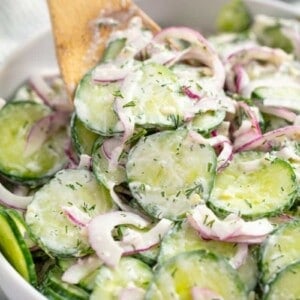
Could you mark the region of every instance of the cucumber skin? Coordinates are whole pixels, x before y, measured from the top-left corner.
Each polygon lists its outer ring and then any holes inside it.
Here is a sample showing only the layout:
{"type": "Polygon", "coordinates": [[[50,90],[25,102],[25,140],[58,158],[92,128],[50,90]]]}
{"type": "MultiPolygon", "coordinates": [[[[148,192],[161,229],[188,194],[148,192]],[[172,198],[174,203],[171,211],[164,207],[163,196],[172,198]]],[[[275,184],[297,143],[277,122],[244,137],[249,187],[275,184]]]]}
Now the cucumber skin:
{"type": "Polygon", "coordinates": [[[46,289],[49,288],[53,290],[56,294],[60,296],[64,299],[77,300],[87,300],[89,299],[89,295],[86,291],[79,287],[75,285],[64,282],[61,280],[62,272],[56,265],[55,267],[50,270],[46,276],[44,286],[42,289],[46,289]]]}
{"type": "MultiPolygon", "coordinates": [[[[267,267],[263,262],[263,255],[269,239],[268,237],[260,247],[258,251],[258,267],[260,271],[260,276],[259,280],[261,284],[261,286],[263,286],[262,279],[264,272],[264,271],[267,267]]],[[[298,218],[292,221],[281,225],[272,232],[271,235],[273,235],[280,234],[280,231],[284,230],[284,228],[291,226],[293,226],[300,227],[300,219],[298,218]]],[[[274,273],[271,279],[271,282],[273,278],[274,280],[274,273]]],[[[266,282],[269,283],[270,281],[266,282]]]]}
{"type": "MultiPolygon", "coordinates": [[[[297,199],[299,193],[298,191],[297,184],[297,180],[294,171],[292,167],[288,162],[284,160],[279,158],[275,158],[273,162],[277,161],[283,164],[290,170],[292,177],[291,177],[295,186],[295,190],[291,193],[289,194],[290,198],[288,202],[283,206],[279,208],[269,212],[253,214],[249,215],[239,214],[246,220],[254,220],[267,217],[274,217],[286,212],[287,211],[293,206],[297,199]]],[[[217,206],[213,204],[213,203],[210,198],[206,203],[218,216],[223,217],[227,217],[230,213],[231,215],[232,211],[226,210],[217,206]]]]}
{"type": "MultiPolygon", "coordinates": [[[[85,153],[89,155],[91,155],[93,145],[82,145],[80,141],[80,138],[76,124],[78,124],[78,122],[81,122],[83,127],[84,125],[79,119],[76,115],[75,113],[74,113],[71,120],[71,137],[72,143],[77,154],[78,155],[84,154],[85,153]]],[[[95,133],[87,129],[86,130],[91,132],[89,133],[95,136],[95,138],[94,142],[98,137],[99,136],[95,133]]]]}
{"type": "MultiPolygon", "coordinates": [[[[30,277],[26,278],[21,274],[19,273],[22,277],[34,286],[37,286],[37,276],[36,272],[35,267],[31,253],[26,244],[21,233],[20,233],[17,225],[16,225],[14,220],[7,214],[5,209],[0,207],[0,217],[4,218],[7,223],[8,223],[16,241],[18,242],[18,244],[26,262],[28,275],[30,277]]],[[[18,272],[16,267],[9,261],[16,270],[18,272]]]]}
{"type": "Polygon", "coordinates": [[[152,284],[155,284],[155,280],[158,275],[159,271],[166,265],[171,264],[176,261],[178,257],[182,257],[192,255],[199,255],[199,257],[211,260],[213,260],[225,262],[227,265],[231,273],[235,273],[236,280],[235,281],[237,285],[237,289],[242,292],[245,296],[244,300],[248,299],[247,298],[246,293],[246,289],[244,285],[239,278],[237,274],[235,271],[228,262],[215,254],[211,252],[204,250],[196,250],[194,251],[190,251],[181,253],[167,260],[163,263],[159,265],[157,265],[155,271],[152,282],[150,284],[145,296],[145,300],[152,300],[151,295],[149,295],[150,287],[151,289],[152,284]]]}
{"type": "MultiPolygon", "coordinates": [[[[280,280],[281,276],[283,276],[285,272],[287,272],[294,268],[295,267],[299,267],[300,265],[300,260],[296,262],[290,265],[289,265],[279,272],[272,282],[271,281],[268,287],[268,290],[263,296],[262,300],[268,300],[271,292],[272,290],[272,285],[276,284],[277,281],[280,280]]],[[[277,299],[280,300],[284,300],[282,299],[277,299]]],[[[295,300],[297,300],[299,298],[295,299],[295,300]]],[[[283,299],[286,300],[288,299],[283,299]]],[[[294,299],[290,299],[293,300],[294,300],[294,299]]],[[[292,270],[291,272],[293,272],[292,270]]]]}
{"type": "MultiPolygon", "coordinates": [[[[63,168],[68,164],[67,159],[64,164],[62,164],[60,168],[51,172],[51,174],[47,174],[43,176],[37,177],[16,176],[3,171],[0,165],[0,177],[1,175],[10,182],[14,184],[20,184],[28,186],[34,188],[38,186],[42,185],[49,181],[55,174],[58,171],[63,168]]],[[[7,102],[4,106],[11,105],[23,105],[28,103],[34,105],[43,105],[43,104],[35,102],[31,100],[17,100],[19,101],[7,102]]],[[[49,108],[49,112],[51,111],[49,108]]]]}

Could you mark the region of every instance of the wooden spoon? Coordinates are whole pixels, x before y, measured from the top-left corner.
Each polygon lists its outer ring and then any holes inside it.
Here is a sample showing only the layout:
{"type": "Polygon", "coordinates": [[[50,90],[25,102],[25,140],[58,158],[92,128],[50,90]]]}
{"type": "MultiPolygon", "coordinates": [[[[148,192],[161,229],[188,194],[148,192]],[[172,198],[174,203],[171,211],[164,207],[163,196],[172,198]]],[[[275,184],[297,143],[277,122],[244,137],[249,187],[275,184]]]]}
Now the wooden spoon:
{"type": "Polygon", "coordinates": [[[159,26],[152,20],[130,0],[48,0],[48,5],[50,13],[56,49],[56,53],[61,73],[71,100],[76,86],[85,73],[97,63],[101,57],[108,38],[113,26],[98,26],[97,19],[110,17],[115,18],[119,21],[118,29],[126,27],[129,19],[134,16],[140,16],[145,26],[155,33],[160,30],[159,26]]]}

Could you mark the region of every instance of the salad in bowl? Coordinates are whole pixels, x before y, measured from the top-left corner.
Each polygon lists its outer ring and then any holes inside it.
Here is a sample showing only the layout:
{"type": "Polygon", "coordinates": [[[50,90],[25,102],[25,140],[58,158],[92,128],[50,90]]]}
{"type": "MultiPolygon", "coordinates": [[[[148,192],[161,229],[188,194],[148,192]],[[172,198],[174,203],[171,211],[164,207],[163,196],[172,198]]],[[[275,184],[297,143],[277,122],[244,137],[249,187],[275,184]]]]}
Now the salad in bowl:
{"type": "MultiPolygon", "coordinates": [[[[132,18],[125,30],[113,30],[101,61],[82,78],[75,91],[73,103],[69,103],[62,80],[58,75],[42,74],[32,76],[6,101],[1,101],[0,118],[0,237],[0,252],[20,275],[48,299],[298,299],[300,295],[300,230],[299,195],[300,173],[300,75],[299,20],[251,14],[241,0],[233,0],[221,8],[217,20],[218,33],[204,37],[199,31],[185,26],[166,27],[154,35],[144,27],[139,17],[132,18]]],[[[98,26],[115,26],[116,22],[104,22],[102,18],[98,26]]]]}

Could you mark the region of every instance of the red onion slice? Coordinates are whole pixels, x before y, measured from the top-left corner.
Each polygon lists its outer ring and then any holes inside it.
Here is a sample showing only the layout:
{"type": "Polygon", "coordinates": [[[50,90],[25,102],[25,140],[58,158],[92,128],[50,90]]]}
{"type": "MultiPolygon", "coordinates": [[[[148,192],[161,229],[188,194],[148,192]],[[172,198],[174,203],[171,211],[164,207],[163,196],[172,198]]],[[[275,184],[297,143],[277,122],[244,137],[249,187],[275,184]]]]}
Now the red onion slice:
{"type": "Polygon", "coordinates": [[[246,244],[241,244],[241,243],[237,245],[237,251],[234,257],[231,258],[229,262],[232,266],[233,268],[237,269],[241,267],[245,262],[246,258],[247,260],[248,252],[248,245],[246,244]]]}
{"type": "Polygon", "coordinates": [[[66,216],[70,221],[72,224],[78,226],[83,227],[87,226],[90,221],[91,221],[91,217],[86,213],[79,209],[78,207],[74,206],[61,206],[62,210],[66,216]]]}
{"type": "Polygon", "coordinates": [[[86,169],[90,170],[91,169],[92,157],[86,154],[81,154],[80,157],[79,163],[77,168],[80,169],[86,169]]]}
{"type": "Polygon", "coordinates": [[[201,144],[208,144],[212,146],[212,147],[216,147],[223,144],[224,142],[230,143],[230,141],[227,136],[219,135],[209,138],[205,138],[200,134],[194,131],[189,131],[189,137],[195,142],[201,144]]]}
{"type": "Polygon", "coordinates": [[[191,290],[191,292],[192,300],[223,300],[225,299],[214,291],[208,288],[196,286],[194,286],[191,290]]]}
{"type": "Polygon", "coordinates": [[[283,107],[266,106],[258,104],[257,105],[261,112],[275,116],[283,119],[291,123],[293,123],[295,120],[297,116],[294,112],[290,111],[290,110],[283,107]]]}
{"type": "Polygon", "coordinates": [[[169,220],[165,219],[161,219],[153,228],[146,232],[139,232],[132,229],[128,229],[126,233],[120,243],[120,244],[124,250],[126,255],[129,255],[147,250],[156,245],[160,243],[163,237],[170,229],[173,223],[169,220]]]}
{"type": "Polygon", "coordinates": [[[186,27],[169,27],[159,32],[154,38],[154,42],[161,43],[163,44],[173,39],[177,39],[186,41],[191,44],[188,51],[179,59],[182,60],[186,60],[190,59],[199,61],[205,65],[211,68],[216,83],[220,88],[224,86],[225,78],[225,71],[223,65],[221,61],[209,42],[198,32],[190,28],[186,27]]]}
{"type": "Polygon", "coordinates": [[[54,112],[42,118],[35,123],[31,128],[28,134],[24,152],[25,156],[29,156],[38,150],[47,139],[61,128],[67,125],[69,119],[69,114],[62,112],[54,112]]]}
{"type": "Polygon", "coordinates": [[[228,142],[224,142],[222,146],[223,147],[221,152],[220,153],[217,158],[217,171],[219,172],[227,166],[232,158],[233,150],[233,149],[232,145],[228,142]]]}
{"type": "Polygon", "coordinates": [[[19,209],[25,210],[32,200],[34,198],[31,196],[23,196],[17,195],[11,192],[0,183],[0,202],[4,204],[6,206],[14,208],[19,209]]]}
{"type": "Polygon", "coordinates": [[[145,295],[145,290],[141,288],[135,287],[126,287],[128,288],[123,288],[120,292],[118,298],[118,300],[143,300],[145,295]]]}
{"type": "Polygon", "coordinates": [[[111,267],[115,267],[118,263],[121,257],[125,250],[120,246],[118,242],[113,239],[112,235],[112,231],[116,226],[123,225],[131,225],[135,226],[139,228],[143,228],[149,225],[148,221],[138,215],[129,212],[115,211],[116,212],[111,212],[97,216],[91,220],[87,227],[88,231],[88,235],[91,247],[94,249],[98,257],[107,265],[111,267]]]}
{"type": "Polygon", "coordinates": [[[187,218],[191,226],[196,229],[203,238],[208,239],[230,242],[239,243],[246,243],[250,244],[255,243],[259,243],[263,242],[269,233],[273,230],[273,226],[271,224],[267,219],[261,219],[254,221],[245,221],[240,217],[234,214],[227,216],[224,220],[220,220],[206,205],[198,205],[187,218]]]}
{"type": "Polygon", "coordinates": [[[124,78],[128,75],[131,70],[132,66],[124,67],[119,66],[114,63],[104,63],[106,64],[101,64],[96,67],[92,72],[92,79],[96,82],[102,83],[119,81],[124,80],[124,78]]]}
{"type": "Polygon", "coordinates": [[[78,284],[84,278],[100,267],[103,264],[99,257],[95,255],[89,255],[89,256],[82,258],[80,258],[65,271],[62,276],[62,280],[65,282],[72,284],[78,284]]]}
{"type": "Polygon", "coordinates": [[[288,126],[284,127],[268,132],[263,135],[247,141],[244,144],[234,148],[235,153],[236,152],[245,151],[249,150],[258,149],[262,147],[267,147],[271,148],[271,145],[275,142],[279,142],[287,138],[298,140],[300,139],[300,125],[290,125],[292,126],[288,126]]]}

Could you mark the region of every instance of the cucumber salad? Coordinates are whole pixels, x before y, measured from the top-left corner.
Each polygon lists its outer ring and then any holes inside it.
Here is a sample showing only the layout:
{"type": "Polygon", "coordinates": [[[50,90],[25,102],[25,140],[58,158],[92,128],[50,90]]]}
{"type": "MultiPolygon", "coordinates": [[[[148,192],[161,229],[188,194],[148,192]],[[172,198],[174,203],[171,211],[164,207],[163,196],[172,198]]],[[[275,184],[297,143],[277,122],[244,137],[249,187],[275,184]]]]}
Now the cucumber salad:
{"type": "MultiPolygon", "coordinates": [[[[76,89],[73,104],[70,104],[61,79],[55,75],[35,75],[19,88],[9,101],[1,101],[0,114],[0,251],[17,271],[48,299],[115,299],[119,300],[164,299],[222,300],[239,299],[291,300],[300,298],[300,74],[299,21],[261,15],[251,16],[241,1],[233,0],[220,11],[217,23],[219,33],[205,38],[196,30],[184,27],[168,27],[155,34],[144,28],[139,17],[131,18],[126,29],[113,29],[100,62],[83,77],[76,89]]],[[[98,26],[115,26],[117,21],[102,25],[98,26]]]]}

